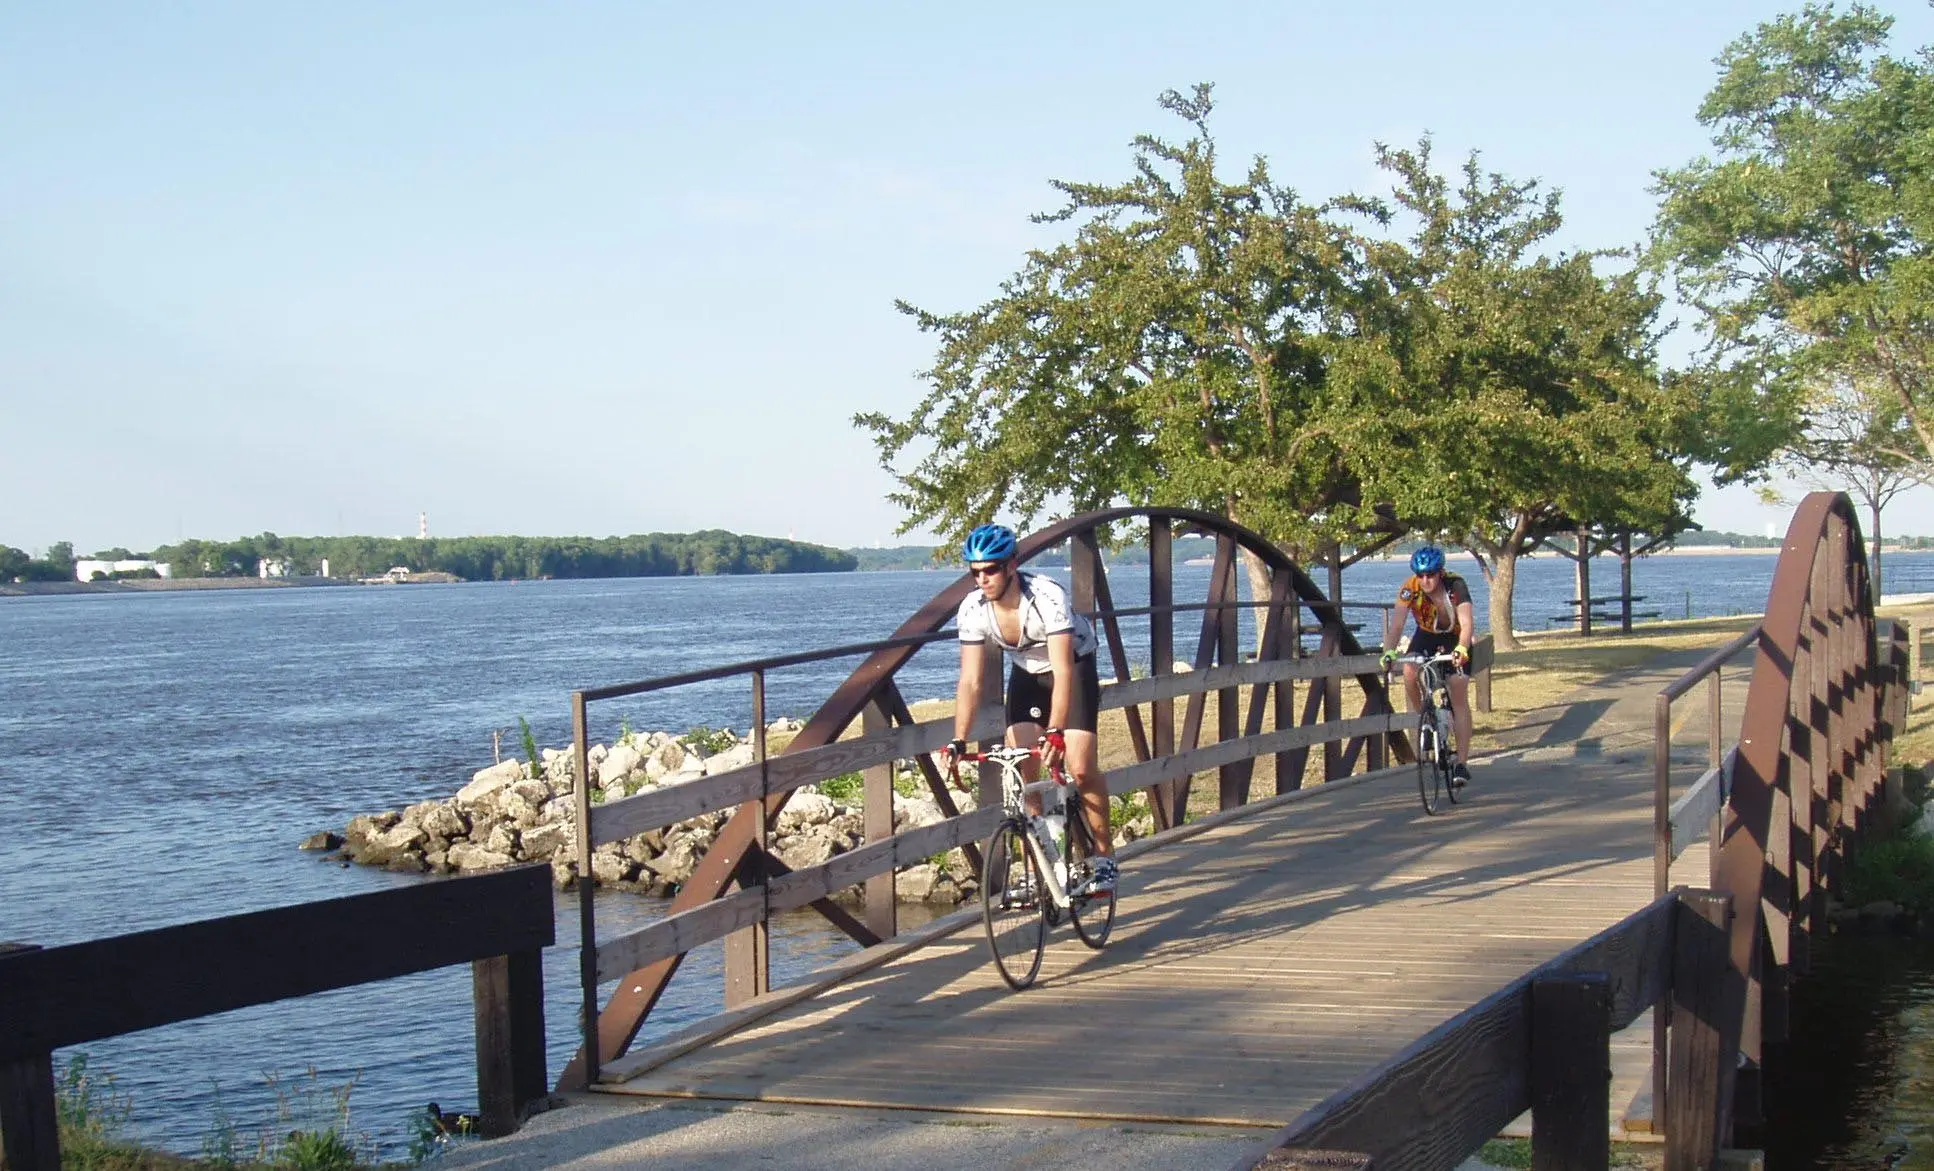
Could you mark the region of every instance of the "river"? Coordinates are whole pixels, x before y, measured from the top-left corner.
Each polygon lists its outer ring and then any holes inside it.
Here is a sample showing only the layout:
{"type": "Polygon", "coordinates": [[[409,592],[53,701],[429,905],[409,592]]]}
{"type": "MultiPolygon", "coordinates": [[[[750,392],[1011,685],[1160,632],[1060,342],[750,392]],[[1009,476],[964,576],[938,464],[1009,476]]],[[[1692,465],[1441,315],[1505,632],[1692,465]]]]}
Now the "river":
{"type": "MultiPolygon", "coordinates": [[[[54,944],[394,886],[420,879],[324,863],[293,848],[304,836],[357,814],[447,796],[492,758],[492,737],[527,717],[542,745],[566,742],[569,690],[884,636],[951,580],[943,573],[894,572],[774,577],[644,579],[0,598],[0,938],[54,944]]],[[[158,1029],[88,1046],[92,1064],[112,1071],[132,1103],[132,1135],[193,1154],[214,1125],[217,1100],[246,1137],[273,1120],[271,1074],[285,1082],[313,1066],[320,1086],[354,1085],[354,1118],[374,1146],[394,1154],[409,1135],[407,1115],[425,1102],[475,1103],[469,973],[450,969],[158,1029]]],[[[1673,618],[1759,611],[1775,560],[1771,555],[1658,556],[1637,563],[1634,588],[1673,618]]],[[[747,725],[751,705],[743,680],[617,701],[594,709],[594,737],[608,741],[624,723],[638,730],[747,725]]],[[[575,1049],[575,916],[561,903],[558,946],[546,954],[548,1054],[553,1074],[575,1049]]],[[[774,927],[775,984],[842,954],[852,946],[807,912],[774,927]]],[[[721,998],[716,945],[677,978],[647,1029],[658,1032],[716,1010],[721,998]]],[[[1562,611],[1572,589],[1572,563],[1549,555],[1522,564],[1516,610],[1526,628],[1562,611]]],[[[808,715],[854,664],[848,661],[775,671],[767,686],[773,715],[808,715]]],[[[909,700],[950,694],[958,658],[945,643],[918,653],[900,677],[909,700]]],[[[1346,598],[1386,601],[1405,572],[1401,562],[1368,561],[1347,572],[1346,598]]],[[[600,930],[615,934],[660,913],[660,903],[615,894],[600,899],[600,930]]],[[[1112,577],[1119,607],[1146,601],[1146,571],[1126,566],[1112,577]]],[[[1202,600],[1208,569],[1178,569],[1177,601],[1202,600]]],[[[1934,554],[1890,556],[1889,569],[1934,576],[1934,554]]],[[[1127,624],[1129,658],[1145,664],[1146,626],[1127,624]]],[[[1616,562],[1597,562],[1596,594],[1617,582],[1616,562]]],[[[1470,569],[1481,620],[1485,610],[1482,580],[1470,569]]]]}

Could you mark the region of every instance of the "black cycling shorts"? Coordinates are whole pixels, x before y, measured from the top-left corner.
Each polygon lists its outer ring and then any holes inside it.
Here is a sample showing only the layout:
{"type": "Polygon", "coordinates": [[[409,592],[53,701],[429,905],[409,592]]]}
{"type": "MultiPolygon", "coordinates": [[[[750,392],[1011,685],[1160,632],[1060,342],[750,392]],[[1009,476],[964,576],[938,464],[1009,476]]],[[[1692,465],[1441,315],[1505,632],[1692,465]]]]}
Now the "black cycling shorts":
{"type": "MultiPolygon", "coordinates": [[[[1454,632],[1441,634],[1420,631],[1414,634],[1408,646],[1408,654],[1432,655],[1454,651],[1457,645],[1457,637],[1454,632]]],[[[1468,660],[1464,665],[1448,668],[1450,674],[1467,675],[1468,660]]]]}
{"type": "MultiPolygon", "coordinates": [[[[1054,677],[1052,672],[1034,674],[1017,665],[1011,670],[1006,689],[1007,724],[1031,723],[1047,726],[1052,703],[1054,677]]],[[[1063,730],[1077,730],[1095,733],[1098,727],[1099,683],[1096,655],[1089,655],[1075,660],[1073,693],[1063,730]]]]}

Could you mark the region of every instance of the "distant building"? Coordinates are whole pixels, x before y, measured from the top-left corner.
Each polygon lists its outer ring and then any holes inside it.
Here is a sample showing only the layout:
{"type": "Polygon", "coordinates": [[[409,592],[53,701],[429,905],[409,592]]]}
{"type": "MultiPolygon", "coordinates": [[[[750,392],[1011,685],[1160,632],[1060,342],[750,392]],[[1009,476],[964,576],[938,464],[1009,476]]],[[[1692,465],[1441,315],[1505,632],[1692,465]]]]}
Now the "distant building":
{"type": "Polygon", "coordinates": [[[258,562],[258,576],[263,579],[288,577],[289,573],[289,561],[285,558],[261,558],[258,562]]]}
{"type": "Polygon", "coordinates": [[[152,571],[159,577],[166,578],[171,577],[171,565],[149,559],[127,559],[111,561],[96,559],[77,559],[75,563],[75,579],[84,583],[95,580],[97,575],[102,579],[110,578],[117,573],[137,573],[145,570],[152,571]]]}

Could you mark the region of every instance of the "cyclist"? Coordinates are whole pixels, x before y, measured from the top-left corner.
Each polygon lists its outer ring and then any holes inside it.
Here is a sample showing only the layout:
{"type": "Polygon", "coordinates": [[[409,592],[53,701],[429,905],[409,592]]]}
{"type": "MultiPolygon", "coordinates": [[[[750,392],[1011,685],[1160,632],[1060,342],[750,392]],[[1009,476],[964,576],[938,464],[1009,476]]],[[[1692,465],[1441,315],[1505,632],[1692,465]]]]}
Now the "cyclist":
{"type": "MultiPolygon", "coordinates": [[[[1446,570],[1443,550],[1428,545],[1415,550],[1409,563],[1413,574],[1401,585],[1382,640],[1384,666],[1388,667],[1402,652],[1395,648],[1401,641],[1407,618],[1415,618],[1416,632],[1407,649],[1410,654],[1433,655],[1449,650],[1455,660],[1447,680],[1453,718],[1456,761],[1452,769],[1451,785],[1461,788],[1470,780],[1467,766],[1472,728],[1466,668],[1474,635],[1474,612],[1469,586],[1461,576],[1446,570]]],[[[1404,664],[1405,689],[1411,712],[1421,708],[1418,664],[1404,664]]]]}
{"type": "MultiPolygon", "coordinates": [[[[955,739],[943,750],[954,760],[964,753],[973,715],[981,699],[981,647],[991,638],[1012,665],[1005,690],[1008,745],[1040,746],[1044,761],[1062,764],[1077,786],[1096,847],[1092,876],[1082,893],[1100,894],[1114,891],[1119,871],[1112,856],[1107,786],[1099,765],[1096,735],[1099,701],[1096,634],[1090,621],[1073,611],[1066,589],[1053,579],[1018,570],[1016,534],[1000,524],[983,524],[970,531],[961,552],[978,589],[962,600],[956,620],[962,655],[956,698],[955,739]]],[[[1028,762],[1025,774],[1030,781],[1038,774],[1035,762],[1028,762]]]]}

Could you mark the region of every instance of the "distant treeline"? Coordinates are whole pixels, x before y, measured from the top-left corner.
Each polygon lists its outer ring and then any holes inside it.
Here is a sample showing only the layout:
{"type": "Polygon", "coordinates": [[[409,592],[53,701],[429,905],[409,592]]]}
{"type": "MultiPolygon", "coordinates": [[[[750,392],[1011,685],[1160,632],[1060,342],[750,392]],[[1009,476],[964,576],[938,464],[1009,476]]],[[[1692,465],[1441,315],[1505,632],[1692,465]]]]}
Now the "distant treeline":
{"type": "Polygon", "coordinates": [[[845,551],[800,542],[711,530],[693,533],[656,533],[604,538],[491,536],[413,539],[369,537],[281,537],[270,532],[229,542],[191,540],[155,549],[151,557],[169,564],[175,577],[255,576],[262,561],[278,563],[288,575],[318,575],[326,561],[331,577],[375,577],[399,566],[414,572],[443,572],[471,581],[522,579],[635,577],[852,571],[857,560],[845,551]]]}

